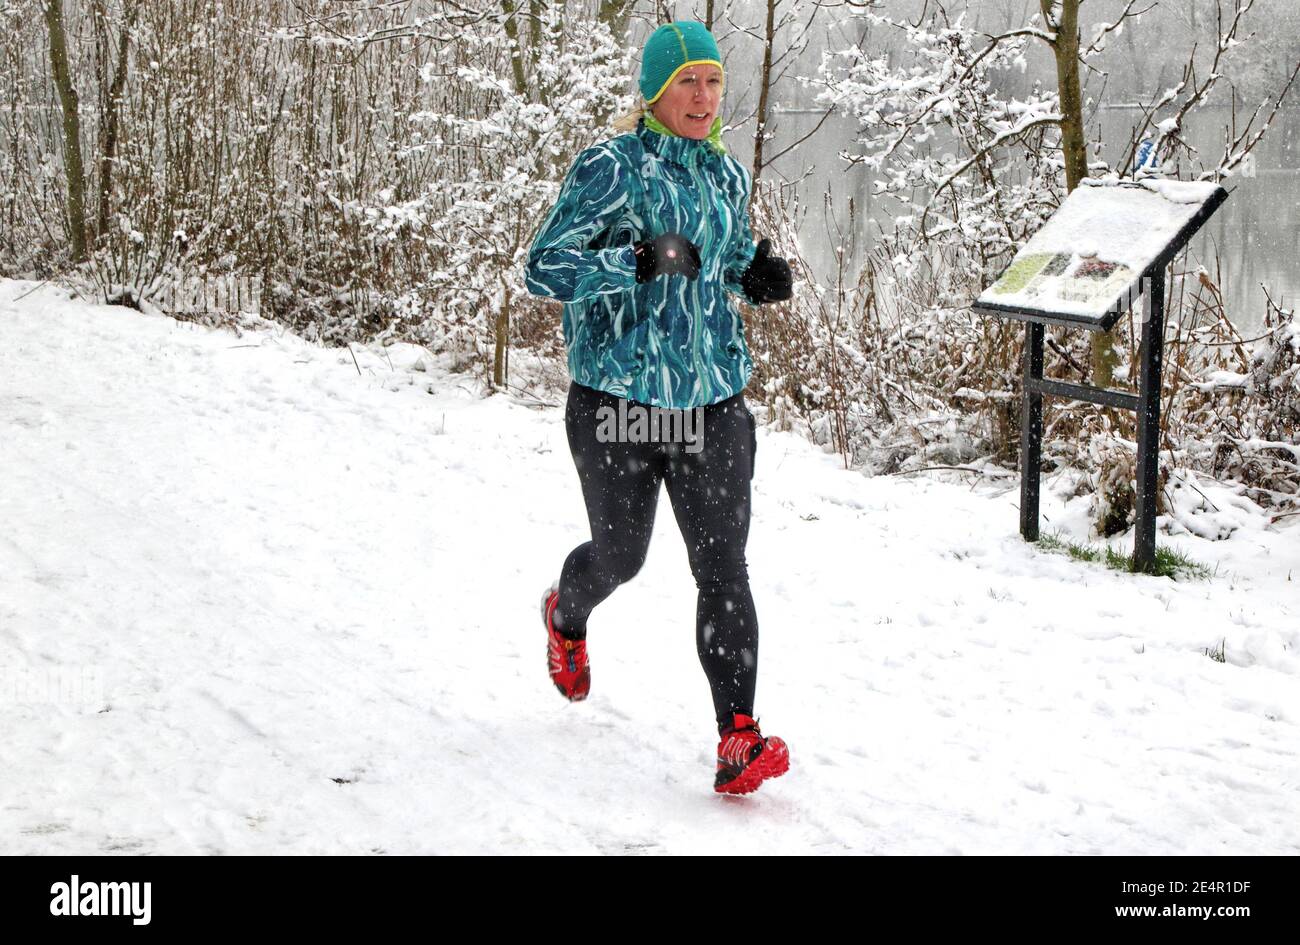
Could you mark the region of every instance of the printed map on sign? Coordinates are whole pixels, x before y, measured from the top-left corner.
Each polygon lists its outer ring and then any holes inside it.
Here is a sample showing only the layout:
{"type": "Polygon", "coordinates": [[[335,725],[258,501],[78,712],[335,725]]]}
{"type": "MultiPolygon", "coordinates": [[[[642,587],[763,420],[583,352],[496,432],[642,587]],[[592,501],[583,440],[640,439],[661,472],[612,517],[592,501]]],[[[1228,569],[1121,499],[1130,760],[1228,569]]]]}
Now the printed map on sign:
{"type": "Polygon", "coordinates": [[[1151,180],[1123,184],[1113,178],[1101,181],[1086,180],[1066,200],[1048,222],[1029,240],[994,284],[981,294],[974,307],[1014,309],[1066,317],[1080,322],[1102,322],[1108,312],[1119,310],[1138,290],[1139,278],[1177,241],[1187,225],[1210,203],[1218,204],[1227,194],[1214,183],[1151,180]]]}

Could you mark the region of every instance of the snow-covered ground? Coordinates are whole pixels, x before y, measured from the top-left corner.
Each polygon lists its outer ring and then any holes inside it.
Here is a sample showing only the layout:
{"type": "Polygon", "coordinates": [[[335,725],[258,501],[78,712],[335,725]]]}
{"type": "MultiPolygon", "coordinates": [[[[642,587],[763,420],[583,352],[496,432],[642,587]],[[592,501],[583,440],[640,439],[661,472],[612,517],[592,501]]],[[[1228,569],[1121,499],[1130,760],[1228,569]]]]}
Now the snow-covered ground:
{"type": "MultiPolygon", "coordinates": [[[[0,843],[3,853],[738,852],[1245,854],[1300,853],[1300,518],[1269,525],[1222,489],[1205,493],[1237,527],[1228,541],[1162,534],[1160,540],[1219,570],[1210,581],[1131,576],[1033,549],[1017,537],[1016,493],[915,477],[863,477],[794,435],[760,428],[749,564],[762,630],[759,717],[792,745],[792,772],[748,798],[718,798],[711,789],[715,737],[707,688],[693,649],[694,586],[665,495],[647,567],[592,615],[593,696],[586,704],[565,704],[547,680],[537,600],[587,526],[558,408],[477,393],[468,376],[411,369],[419,350],[319,349],[273,329],[234,335],[123,309],[83,305],[52,286],[0,281],[0,843]]],[[[1046,527],[1084,538],[1086,497],[1068,503],[1046,489],[1046,527]]]]}

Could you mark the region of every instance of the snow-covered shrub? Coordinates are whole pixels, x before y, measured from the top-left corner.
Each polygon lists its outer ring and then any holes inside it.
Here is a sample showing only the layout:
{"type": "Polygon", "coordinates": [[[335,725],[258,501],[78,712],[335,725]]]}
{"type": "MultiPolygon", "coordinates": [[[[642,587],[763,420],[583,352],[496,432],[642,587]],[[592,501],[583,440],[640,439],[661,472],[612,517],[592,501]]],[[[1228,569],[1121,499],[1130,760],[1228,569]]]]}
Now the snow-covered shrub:
{"type": "MultiPolygon", "coordinates": [[[[140,298],[162,279],[220,270],[258,279],[266,314],[321,342],[397,336],[489,358],[513,307],[534,336],[554,336],[554,312],[527,299],[516,262],[573,154],[592,141],[632,85],[631,46],[614,40],[606,26],[567,4],[547,4],[525,13],[509,5],[336,4],[322,0],[179,0],[155,3],[66,4],[69,68],[80,101],[87,205],[88,280],[104,298],[140,298]]],[[[0,134],[8,144],[0,152],[0,271],[46,276],[71,269],[60,125],[50,108],[50,76],[41,0],[18,0],[1,12],[0,62],[8,73],[0,134]]]]}
{"type": "MultiPolygon", "coordinates": [[[[1018,433],[1013,407],[1020,341],[1015,327],[969,314],[968,303],[1060,203],[1064,190],[1057,148],[1056,94],[1038,87],[1019,100],[999,94],[999,76],[1024,69],[1027,34],[990,44],[987,35],[935,11],[915,24],[865,10],[858,15],[871,26],[897,31],[907,40],[897,55],[870,52],[856,45],[825,56],[816,83],[823,87],[818,99],[857,117],[861,129],[853,161],[865,163],[876,176],[874,197],[893,219],[868,255],[867,271],[848,282],[859,295],[857,335],[865,372],[878,376],[847,385],[876,405],[875,430],[893,423],[895,415],[950,414],[963,440],[981,439],[998,459],[1014,459],[1018,433]]],[[[883,445],[871,435],[851,451],[858,455],[877,454],[883,445]]],[[[889,464],[899,464],[899,430],[892,430],[889,464]]],[[[935,446],[920,444],[914,462],[923,464],[935,446]]]]}
{"type": "Polygon", "coordinates": [[[577,22],[559,6],[544,7],[528,52],[533,69],[531,79],[520,86],[511,41],[495,27],[465,32],[462,49],[469,62],[458,67],[455,75],[474,103],[458,102],[455,110],[422,110],[408,116],[426,143],[410,149],[408,160],[420,160],[445,147],[475,158],[463,173],[440,174],[404,212],[421,217],[415,229],[437,263],[423,285],[441,300],[432,317],[450,333],[474,331],[493,355],[485,364],[497,384],[506,382],[508,348],[513,338],[558,354],[558,308],[528,295],[522,267],[534,233],[556,198],[566,170],[577,153],[606,134],[607,117],[630,107],[631,45],[618,41],[603,22],[577,22]]]}
{"type": "Polygon", "coordinates": [[[1214,283],[1203,270],[1199,275],[1212,298],[1213,321],[1188,333],[1186,363],[1171,401],[1171,426],[1187,451],[1189,466],[1216,478],[1239,482],[1257,503],[1292,509],[1300,503],[1300,326],[1296,322],[1294,309],[1284,309],[1269,296],[1262,331],[1256,339],[1244,340],[1223,314],[1221,298],[1214,283]]]}
{"type": "Polygon", "coordinates": [[[907,39],[899,62],[854,46],[825,56],[820,72],[818,100],[854,116],[859,122],[858,152],[851,157],[876,173],[874,196],[895,220],[887,259],[877,256],[878,292],[905,313],[913,300],[928,306],[964,305],[1058,206],[1064,190],[1059,174],[1057,95],[1037,87],[1024,100],[1003,97],[998,90],[998,74],[1025,69],[1025,35],[990,44],[986,34],[964,26],[964,14],[951,21],[935,12],[917,25],[865,10],[859,16],[869,24],[900,31],[907,39]],[[932,295],[917,298],[918,284],[926,286],[932,295]]]}
{"type": "MultiPolygon", "coordinates": [[[[826,430],[845,455],[887,472],[985,459],[1013,467],[1019,458],[1021,358],[1025,328],[1021,323],[972,315],[967,306],[1065,198],[1061,99],[1056,91],[1021,80],[1026,43],[1058,40],[1036,15],[997,36],[964,25],[973,4],[937,2],[917,21],[895,20],[870,8],[854,17],[904,40],[897,47],[855,45],[826,55],[816,82],[822,89],[819,99],[857,117],[861,128],[855,152],[846,156],[874,171],[878,215],[888,217],[860,273],[841,271],[835,285],[820,295],[806,293],[796,304],[815,302],[829,331],[802,333],[808,342],[796,390],[814,394],[808,426],[826,430]]],[[[1266,385],[1254,384],[1256,404],[1231,436],[1186,394],[1229,370],[1212,364],[1232,352],[1218,326],[1205,363],[1184,363],[1192,347],[1179,348],[1178,311],[1193,284],[1177,274],[1170,284],[1162,441],[1162,478],[1171,469],[1227,473],[1246,479],[1257,497],[1279,502],[1295,470],[1295,422],[1289,426],[1287,333],[1270,327],[1274,340],[1255,368],[1237,364],[1237,375],[1277,368],[1266,385]]],[[[1096,490],[1095,523],[1100,534],[1123,529],[1132,517],[1134,414],[1050,397],[1044,399],[1045,461],[1084,472],[1096,490]]],[[[1135,386],[1140,330],[1134,314],[1110,336],[1048,327],[1045,375],[1074,383],[1097,384],[1097,364],[1115,365],[1110,386],[1135,386]]],[[[1196,82],[1194,70],[1152,106],[1167,139],[1191,110],[1207,101],[1218,72],[1196,82]]],[[[1198,173],[1213,180],[1241,161],[1266,124],[1230,139],[1221,160],[1198,173]]],[[[1241,24],[1254,2],[1237,0],[1223,22],[1216,66],[1225,51],[1241,45],[1241,24]]],[[[1096,25],[1082,58],[1098,55],[1138,10],[1130,3],[1117,23],[1096,25]]],[[[1283,86],[1260,115],[1271,115],[1286,91],[1283,86]]],[[[768,380],[764,390],[782,389],[780,377],[768,380]]],[[[1109,170],[1096,161],[1090,171],[1109,170]]]]}

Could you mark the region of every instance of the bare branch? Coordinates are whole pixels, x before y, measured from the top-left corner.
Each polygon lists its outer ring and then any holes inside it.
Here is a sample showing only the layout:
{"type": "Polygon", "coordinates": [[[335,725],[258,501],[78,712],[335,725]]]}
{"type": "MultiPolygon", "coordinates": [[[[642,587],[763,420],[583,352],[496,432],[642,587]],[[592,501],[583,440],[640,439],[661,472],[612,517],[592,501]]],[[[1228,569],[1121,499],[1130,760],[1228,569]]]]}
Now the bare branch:
{"type": "Polygon", "coordinates": [[[1151,5],[1142,10],[1135,13],[1133,9],[1140,0],[1128,0],[1127,4],[1117,20],[1112,23],[1102,25],[1089,46],[1081,54],[1081,59],[1085,59],[1095,53],[1101,52],[1104,48],[1104,38],[1110,33],[1121,27],[1125,20],[1132,18],[1136,19],[1158,6],[1157,0],[1152,0],[1151,5]]]}
{"type": "Polygon", "coordinates": [[[771,164],[781,157],[786,153],[804,142],[814,135],[835,110],[832,105],[824,114],[811,131],[776,154],[767,158],[766,163],[771,164]]]}
{"type": "Polygon", "coordinates": [[[1298,61],[1284,87],[1279,91],[1264,125],[1242,146],[1263,104],[1257,107],[1241,134],[1225,146],[1225,152],[1217,167],[1213,170],[1202,173],[1198,179],[1217,181],[1232,172],[1253,149],[1257,145],[1271,125],[1284,99],[1300,74],[1300,61],[1298,61]]]}
{"type": "Polygon", "coordinates": [[[920,227],[922,238],[926,238],[926,221],[931,207],[942,192],[950,186],[962,174],[998,147],[1015,138],[1022,135],[1035,128],[1048,125],[1059,125],[1062,115],[1054,114],[1034,119],[1000,134],[980,148],[942,180],[936,187],[923,212],[920,227]]]}
{"type": "Polygon", "coordinates": [[[991,38],[989,45],[972,59],[963,73],[959,81],[966,79],[977,64],[1005,40],[1021,36],[1028,36],[1040,39],[1050,45],[1054,45],[1056,40],[1056,33],[1049,33],[1033,28],[1016,29],[991,38]]]}
{"type": "MultiPolygon", "coordinates": [[[[1192,151],[1180,137],[1183,122],[1189,112],[1207,97],[1222,76],[1219,69],[1224,52],[1241,43],[1236,38],[1243,17],[1253,6],[1256,0],[1235,0],[1232,22],[1225,32],[1222,27],[1222,7],[1218,8],[1219,31],[1215,51],[1208,75],[1203,83],[1198,84],[1193,80],[1193,92],[1182,105],[1172,119],[1161,123],[1160,134],[1155,145],[1157,154],[1169,138],[1192,151]]],[[[1194,75],[1194,60],[1190,59],[1185,75],[1194,75]]]]}

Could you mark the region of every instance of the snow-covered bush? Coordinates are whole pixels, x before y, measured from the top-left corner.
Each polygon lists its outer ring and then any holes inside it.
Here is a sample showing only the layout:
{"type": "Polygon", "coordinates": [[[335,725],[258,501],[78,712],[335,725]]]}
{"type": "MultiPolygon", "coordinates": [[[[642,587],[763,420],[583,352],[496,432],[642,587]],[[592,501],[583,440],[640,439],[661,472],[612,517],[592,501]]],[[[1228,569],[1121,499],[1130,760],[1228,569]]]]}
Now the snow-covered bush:
{"type": "MultiPolygon", "coordinates": [[[[480,9],[400,3],[342,5],[284,0],[175,0],[166,4],[105,0],[92,4],[65,4],[69,73],[81,103],[89,260],[82,273],[104,299],[140,298],[167,279],[229,271],[261,280],[265,313],[320,341],[402,335],[435,347],[491,352],[504,313],[523,292],[515,261],[574,152],[592,141],[632,85],[631,48],[567,4],[546,4],[535,17],[505,5],[480,9]]],[[[0,58],[11,78],[0,114],[0,208],[9,224],[0,238],[0,271],[45,277],[72,268],[60,126],[49,103],[49,47],[40,0],[19,0],[4,10],[0,58]]]]}
{"type": "MultiPolygon", "coordinates": [[[[461,174],[449,167],[402,211],[417,224],[411,228],[437,262],[421,285],[439,300],[431,316],[447,335],[475,334],[493,356],[486,363],[496,384],[505,383],[511,339],[558,353],[558,309],[528,295],[521,269],[534,233],[556,198],[569,161],[606,132],[607,117],[630,107],[631,45],[617,41],[604,23],[566,21],[563,6],[544,7],[528,52],[532,74],[522,85],[514,71],[513,42],[494,27],[465,32],[461,50],[468,62],[457,67],[456,79],[472,98],[472,107],[460,100],[455,110],[422,110],[408,116],[424,143],[410,149],[406,160],[418,161],[445,148],[474,158],[461,174]]],[[[379,225],[387,220],[367,209],[379,225]]],[[[426,70],[427,81],[442,81],[426,70]]]]}
{"type": "Polygon", "coordinates": [[[1191,466],[1211,476],[1240,482],[1251,497],[1262,504],[1295,510],[1300,504],[1300,325],[1296,322],[1294,309],[1284,309],[1269,296],[1263,330],[1256,339],[1245,340],[1222,314],[1222,300],[1207,274],[1201,274],[1213,299],[1214,321],[1189,339],[1191,351],[1173,402],[1175,431],[1185,438],[1191,466]]]}
{"type": "MultiPolygon", "coordinates": [[[[813,434],[880,472],[988,460],[1014,467],[1019,456],[1020,365],[1025,326],[973,315],[967,307],[1066,196],[1066,109],[1058,92],[1020,78],[1028,43],[1045,43],[1059,55],[1063,4],[1045,5],[1051,20],[1034,16],[995,35],[966,25],[974,5],[958,1],[925,4],[926,15],[910,21],[866,9],[854,17],[891,38],[827,53],[815,83],[821,100],[857,117],[861,133],[850,161],[865,164],[874,173],[877,217],[886,219],[860,273],[842,270],[828,289],[800,294],[801,317],[782,327],[788,335],[796,326],[821,325],[821,332],[802,330],[806,344],[796,363],[771,353],[787,375],[768,379],[763,390],[805,405],[805,419],[813,434]]],[[[1286,479],[1267,483],[1260,476],[1268,456],[1270,474],[1291,473],[1296,459],[1294,421],[1289,427],[1276,421],[1289,415],[1276,392],[1295,380],[1283,368],[1228,442],[1220,425],[1187,393],[1224,374],[1213,362],[1231,349],[1222,345],[1221,325],[1213,342],[1194,350],[1216,352],[1165,374],[1162,469],[1229,473],[1274,504],[1285,494],[1286,479]],[[1257,433],[1266,414],[1273,433],[1257,433]]],[[[1096,493],[1094,524],[1103,535],[1132,522],[1133,441],[1137,438],[1131,412],[1046,398],[1044,451],[1047,462],[1072,468],[1096,493]]],[[[1111,377],[1102,385],[1135,384],[1139,331],[1133,314],[1112,336],[1049,327],[1046,376],[1083,384],[1096,384],[1102,360],[1111,377]]],[[[1205,101],[1222,74],[1213,68],[1199,79],[1195,69],[1151,105],[1150,126],[1158,129],[1161,155],[1177,144],[1180,122],[1205,101]]],[[[1285,93],[1288,77],[1259,112],[1260,122],[1228,138],[1224,153],[1195,172],[1207,180],[1231,171],[1254,145],[1285,93]]],[[[1104,52],[1107,40],[1133,29],[1142,6],[1131,3],[1116,6],[1117,22],[1094,24],[1077,46],[1084,60],[1104,52]]],[[[1247,39],[1243,23],[1255,0],[1232,0],[1217,24],[1222,33],[1213,67],[1247,39]]],[[[1170,362],[1177,363],[1178,313],[1196,282],[1177,274],[1170,284],[1170,362]]],[[[1273,354],[1261,355],[1261,364],[1286,364],[1285,329],[1270,329],[1273,354]]],[[[1091,173],[1111,170],[1092,154],[1091,173]]],[[[1117,162],[1128,160],[1131,148],[1114,151],[1117,162]]]]}
{"type": "Polygon", "coordinates": [[[818,100],[854,116],[861,128],[852,161],[864,163],[876,177],[873,195],[894,221],[895,240],[904,251],[889,256],[889,267],[879,266],[878,291],[893,303],[906,307],[913,282],[929,282],[936,294],[926,304],[961,305],[1009,260],[1017,247],[1035,231],[1058,204],[1065,188],[1059,176],[1057,95],[1039,87],[1023,100],[1004,98],[998,91],[997,74],[1025,68],[1026,35],[990,43],[985,34],[964,25],[965,13],[950,22],[940,10],[916,25],[866,10],[859,16],[872,26],[900,30],[906,39],[901,61],[854,46],[825,56],[820,72],[818,100]]]}
{"type": "Polygon", "coordinates": [[[1025,45],[1034,39],[1032,29],[990,44],[988,36],[938,7],[916,23],[868,10],[856,14],[865,24],[903,36],[901,48],[888,53],[855,45],[825,55],[816,80],[820,100],[856,117],[861,131],[851,161],[864,163],[875,176],[874,198],[891,225],[881,228],[864,270],[840,281],[849,302],[833,305],[853,311],[853,355],[843,361],[842,400],[863,406],[856,421],[843,420],[847,453],[892,469],[906,462],[929,464],[936,451],[950,458],[970,451],[937,446],[925,428],[948,429],[948,414],[964,443],[983,442],[997,459],[1014,460],[1017,435],[1014,408],[1019,340],[1013,327],[970,315],[967,304],[1051,213],[1063,198],[1056,94],[1037,86],[1022,99],[1001,95],[999,78],[1025,69],[1025,45]],[[920,418],[925,426],[907,431],[920,418]]]}

